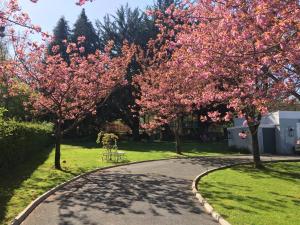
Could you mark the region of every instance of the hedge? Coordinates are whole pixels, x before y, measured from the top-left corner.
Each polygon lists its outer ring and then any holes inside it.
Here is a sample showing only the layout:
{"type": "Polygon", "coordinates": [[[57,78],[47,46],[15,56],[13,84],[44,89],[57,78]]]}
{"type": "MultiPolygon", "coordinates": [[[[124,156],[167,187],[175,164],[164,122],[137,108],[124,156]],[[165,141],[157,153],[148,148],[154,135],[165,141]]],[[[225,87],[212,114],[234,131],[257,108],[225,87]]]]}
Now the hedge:
{"type": "Polygon", "coordinates": [[[39,151],[43,151],[53,143],[52,132],[53,134],[53,125],[49,123],[39,123],[19,122],[12,120],[5,121],[0,119],[0,168],[11,168],[23,162],[34,154],[39,151]]]}

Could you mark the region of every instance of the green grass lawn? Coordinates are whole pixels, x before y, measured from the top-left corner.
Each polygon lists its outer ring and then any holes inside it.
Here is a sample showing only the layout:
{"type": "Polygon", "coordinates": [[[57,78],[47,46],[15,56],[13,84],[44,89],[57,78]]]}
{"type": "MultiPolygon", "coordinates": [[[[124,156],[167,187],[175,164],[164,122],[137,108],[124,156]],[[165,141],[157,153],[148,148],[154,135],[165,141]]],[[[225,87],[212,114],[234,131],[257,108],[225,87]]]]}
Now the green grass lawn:
{"type": "MultiPolygon", "coordinates": [[[[62,161],[66,161],[62,165],[64,171],[53,170],[54,152],[52,148],[41,150],[40,154],[34,155],[27,161],[13,170],[0,172],[0,224],[7,224],[33,200],[48,190],[69,179],[79,174],[95,169],[112,165],[112,163],[102,162],[100,155],[103,150],[98,148],[94,141],[66,141],[62,148],[62,161]]],[[[121,150],[126,152],[128,161],[130,162],[168,158],[176,156],[174,152],[174,143],[168,142],[139,143],[127,142],[123,142],[118,146],[121,150]]],[[[183,149],[185,156],[211,156],[229,154],[234,154],[226,148],[226,143],[202,144],[191,142],[186,142],[183,149]]]]}
{"type": "Polygon", "coordinates": [[[265,164],[266,168],[263,170],[256,170],[249,165],[245,166],[238,166],[228,169],[217,171],[210,174],[202,179],[199,185],[199,190],[212,206],[231,223],[234,225],[295,225],[299,224],[300,201],[300,162],[293,162],[289,163],[283,163],[265,164]]]}

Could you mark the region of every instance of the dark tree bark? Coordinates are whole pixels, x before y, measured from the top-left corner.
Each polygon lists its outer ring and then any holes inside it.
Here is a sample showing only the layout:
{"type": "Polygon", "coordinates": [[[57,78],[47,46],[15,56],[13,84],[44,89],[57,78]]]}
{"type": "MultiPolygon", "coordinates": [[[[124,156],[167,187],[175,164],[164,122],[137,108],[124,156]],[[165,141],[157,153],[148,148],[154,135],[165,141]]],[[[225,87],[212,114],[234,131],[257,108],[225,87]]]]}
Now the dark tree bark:
{"type": "Polygon", "coordinates": [[[59,170],[63,169],[61,167],[60,161],[61,155],[61,147],[62,131],[62,123],[60,119],[57,122],[56,126],[55,139],[56,137],[55,154],[55,168],[59,170]]]}
{"type": "Polygon", "coordinates": [[[175,140],[176,146],[175,144],[176,149],[176,153],[180,155],[182,155],[182,118],[180,117],[176,119],[175,123],[174,132],[175,140]]]}
{"type": "Polygon", "coordinates": [[[140,134],[139,129],[140,131],[140,126],[139,117],[135,117],[137,118],[133,118],[133,124],[131,128],[132,129],[132,133],[133,141],[140,141],[140,134]]]}
{"type": "Polygon", "coordinates": [[[254,167],[257,168],[262,168],[263,166],[261,162],[260,155],[258,140],[258,132],[259,124],[255,124],[253,125],[249,125],[249,129],[251,134],[252,142],[253,155],[254,167]]]}
{"type": "Polygon", "coordinates": [[[174,133],[175,135],[176,149],[176,153],[180,155],[182,154],[182,149],[181,144],[182,146],[180,135],[177,129],[176,130],[174,133]]]}

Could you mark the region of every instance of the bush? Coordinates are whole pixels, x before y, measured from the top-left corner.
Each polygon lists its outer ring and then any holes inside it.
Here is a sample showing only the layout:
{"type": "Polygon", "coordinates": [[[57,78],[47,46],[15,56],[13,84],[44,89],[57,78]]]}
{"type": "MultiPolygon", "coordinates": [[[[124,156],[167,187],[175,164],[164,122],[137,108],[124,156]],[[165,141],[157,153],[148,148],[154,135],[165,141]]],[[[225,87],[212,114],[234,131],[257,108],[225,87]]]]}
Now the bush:
{"type": "Polygon", "coordinates": [[[117,146],[118,136],[112,133],[104,133],[104,134],[100,132],[98,135],[98,139],[99,137],[101,138],[101,142],[104,148],[109,149],[116,148],[117,146]]]}
{"type": "Polygon", "coordinates": [[[53,143],[53,139],[51,136],[53,129],[53,125],[48,123],[38,123],[18,122],[14,120],[5,121],[1,115],[0,111],[0,168],[10,168],[17,165],[21,163],[37,152],[43,150],[51,144],[53,143]]]}
{"type": "Polygon", "coordinates": [[[100,145],[102,144],[102,139],[105,133],[102,131],[100,131],[97,136],[97,138],[96,143],[100,145]]]}

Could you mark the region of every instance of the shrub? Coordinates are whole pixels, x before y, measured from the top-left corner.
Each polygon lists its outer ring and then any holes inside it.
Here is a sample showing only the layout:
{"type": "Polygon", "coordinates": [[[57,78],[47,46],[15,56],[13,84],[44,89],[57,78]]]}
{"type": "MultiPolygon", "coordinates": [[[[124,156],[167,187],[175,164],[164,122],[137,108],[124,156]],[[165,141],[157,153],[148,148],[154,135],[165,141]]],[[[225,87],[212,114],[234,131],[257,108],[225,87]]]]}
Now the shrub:
{"type": "Polygon", "coordinates": [[[28,158],[37,152],[43,150],[54,142],[51,136],[53,129],[53,125],[48,123],[39,123],[19,122],[12,120],[5,121],[0,113],[0,168],[10,168],[21,163],[28,158]]]}
{"type": "Polygon", "coordinates": [[[105,133],[102,138],[102,143],[103,147],[107,149],[111,149],[118,146],[117,145],[118,136],[114,134],[110,133],[105,133]]]}
{"type": "Polygon", "coordinates": [[[105,133],[102,131],[100,131],[97,136],[97,138],[96,143],[100,145],[102,144],[102,139],[105,133]]]}

